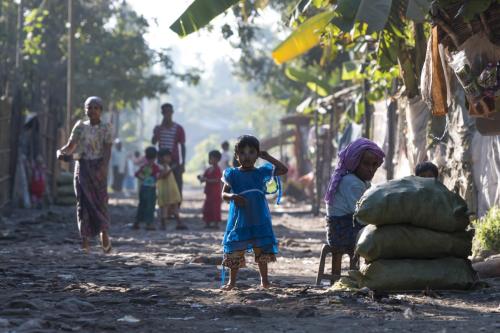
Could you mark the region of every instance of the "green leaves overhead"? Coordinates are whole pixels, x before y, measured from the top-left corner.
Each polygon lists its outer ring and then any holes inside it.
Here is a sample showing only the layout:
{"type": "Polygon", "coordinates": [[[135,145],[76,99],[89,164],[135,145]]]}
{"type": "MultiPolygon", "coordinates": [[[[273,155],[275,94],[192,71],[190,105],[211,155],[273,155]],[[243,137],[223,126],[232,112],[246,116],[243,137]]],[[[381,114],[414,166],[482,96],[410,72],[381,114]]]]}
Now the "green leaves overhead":
{"type": "Polygon", "coordinates": [[[385,26],[388,19],[392,3],[392,0],[362,0],[358,8],[355,19],[355,22],[362,22],[367,23],[368,27],[367,33],[369,33],[382,30],[385,26]]]}
{"type": "Polygon", "coordinates": [[[456,16],[463,16],[464,20],[467,22],[471,20],[476,16],[487,10],[493,2],[498,0],[469,0],[470,1],[465,1],[458,11],[456,16]]]}
{"type": "Polygon", "coordinates": [[[195,0],[184,12],[169,28],[182,37],[186,36],[204,27],[213,19],[235,4],[239,2],[239,0],[195,0]]]}
{"type": "MultiPolygon", "coordinates": [[[[334,18],[331,22],[346,32],[350,32],[357,21],[368,24],[368,33],[379,31],[383,30],[390,19],[391,11],[393,4],[399,7],[404,6],[406,17],[417,22],[422,22],[430,7],[431,0],[409,0],[405,2],[398,0],[340,0],[335,11],[339,16],[334,18]]],[[[495,0],[482,0],[480,1],[470,1],[465,3],[473,3],[475,4],[468,7],[480,8],[476,3],[490,2],[495,0]]]]}
{"type": "Polygon", "coordinates": [[[335,12],[339,15],[333,18],[331,22],[344,31],[348,32],[352,29],[354,25],[357,12],[360,5],[361,0],[339,0],[336,7],[335,12]]]}
{"type": "Polygon", "coordinates": [[[347,80],[359,81],[363,79],[364,77],[363,73],[362,72],[362,62],[360,61],[347,61],[342,64],[342,80],[346,81],[347,80]]]}
{"type": "Polygon", "coordinates": [[[311,68],[303,70],[291,67],[287,67],[285,70],[285,75],[291,80],[298,82],[303,83],[312,91],[323,97],[327,96],[332,93],[336,85],[340,82],[339,72],[337,71],[331,74],[330,80],[323,79],[319,76],[312,73],[313,71],[311,68]]]}
{"type": "MultiPolygon", "coordinates": [[[[328,24],[330,23],[347,33],[351,32],[356,23],[364,23],[366,28],[362,34],[368,34],[384,30],[388,25],[399,20],[394,18],[396,11],[390,9],[395,6],[399,8],[404,5],[403,13],[407,12],[413,19],[422,20],[428,10],[430,5],[429,0],[409,0],[404,3],[398,1],[388,0],[338,0],[335,9],[332,11],[327,9],[332,5],[319,1],[313,3],[316,5],[323,5],[326,11],[312,17],[307,20],[300,26],[283,42],[274,50],[273,55],[274,60],[279,64],[286,62],[295,58],[308,51],[313,47],[319,44],[322,30],[328,29],[328,24]]],[[[334,39],[338,37],[335,35],[330,36],[334,39]]],[[[301,5],[304,1],[299,2],[301,5]]]]}
{"type": "Polygon", "coordinates": [[[343,31],[347,32],[351,31],[356,22],[360,22],[367,23],[368,27],[368,33],[375,31],[379,31],[383,29],[389,16],[392,0],[340,0],[337,4],[336,13],[340,14],[332,20],[332,23],[339,27],[343,31]]]}
{"type": "Polygon", "coordinates": [[[406,17],[411,20],[415,21],[417,23],[422,23],[425,19],[425,15],[428,13],[431,1],[432,0],[409,0],[408,5],[406,13],[406,17]]]}
{"type": "Polygon", "coordinates": [[[300,26],[284,41],[273,51],[272,56],[276,63],[280,64],[295,58],[300,55],[308,51],[315,46],[319,44],[322,31],[328,24],[335,15],[333,11],[327,11],[316,15],[308,19],[300,26]]]}

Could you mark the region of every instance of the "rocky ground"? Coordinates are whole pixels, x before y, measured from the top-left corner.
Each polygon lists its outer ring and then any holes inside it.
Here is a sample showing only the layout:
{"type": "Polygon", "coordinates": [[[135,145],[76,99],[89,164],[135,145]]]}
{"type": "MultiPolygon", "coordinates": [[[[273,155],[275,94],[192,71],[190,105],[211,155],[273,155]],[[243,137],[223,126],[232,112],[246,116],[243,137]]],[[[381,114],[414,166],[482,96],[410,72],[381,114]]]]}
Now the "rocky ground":
{"type": "Polygon", "coordinates": [[[249,267],[241,271],[238,288],[227,293],[219,290],[222,230],[203,229],[200,213],[202,199],[200,189],[189,189],[186,194],[183,215],[190,230],[176,232],[173,224],[165,231],[135,231],[130,228],[135,211],[133,200],[111,199],[113,252],[105,256],[96,243],[88,255],[80,252],[74,209],[70,207],[56,207],[43,211],[19,210],[0,224],[0,332],[52,332],[56,331],[111,332],[339,332],[456,332],[500,332],[500,279],[487,279],[488,287],[468,292],[428,292],[405,294],[378,294],[367,291],[357,292],[330,291],[327,285],[316,287],[314,283],[319,259],[319,251],[324,238],[323,220],[301,212],[301,207],[290,207],[274,213],[275,233],[279,239],[281,252],[276,263],[269,269],[272,280],[277,287],[267,290],[258,289],[259,277],[253,260],[249,258],[249,267]]]}

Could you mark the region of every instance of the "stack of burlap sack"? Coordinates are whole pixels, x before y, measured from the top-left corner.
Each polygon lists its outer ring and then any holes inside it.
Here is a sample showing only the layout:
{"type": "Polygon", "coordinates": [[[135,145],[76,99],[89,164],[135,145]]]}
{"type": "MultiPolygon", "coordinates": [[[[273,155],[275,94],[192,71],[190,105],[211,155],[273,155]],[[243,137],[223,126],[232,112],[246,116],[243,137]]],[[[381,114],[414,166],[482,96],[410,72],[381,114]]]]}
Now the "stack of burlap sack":
{"type": "Polygon", "coordinates": [[[76,200],[73,182],[73,174],[69,172],[62,172],[58,175],[57,180],[56,199],[55,203],[58,205],[75,205],[76,200]]]}
{"type": "Polygon", "coordinates": [[[360,233],[355,250],[366,262],[359,272],[351,272],[351,276],[357,280],[359,287],[367,287],[374,290],[396,291],[407,290],[442,289],[469,289],[477,279],[468,257],[471,253],[473,230],[466,231],[469,221],[466,203],[460,196],[450,191],[441,183],[433,179],[412,176],[386,183],[369,189],[358,202],[355,217],[360,224],[367,225],[360,233]]]}

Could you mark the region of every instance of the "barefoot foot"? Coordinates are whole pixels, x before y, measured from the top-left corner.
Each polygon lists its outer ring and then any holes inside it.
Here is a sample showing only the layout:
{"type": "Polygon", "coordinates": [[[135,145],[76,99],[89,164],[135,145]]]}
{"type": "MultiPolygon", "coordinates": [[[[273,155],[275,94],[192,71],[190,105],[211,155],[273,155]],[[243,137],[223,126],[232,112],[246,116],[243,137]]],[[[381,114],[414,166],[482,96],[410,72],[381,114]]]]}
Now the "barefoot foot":
{"type": "Polygon", "coordinates": [[[221,286],[221,290],[225,291],[229,291],[235,288],[235,285],[233,284],[228,284],[224,285],[222,288],[221,286]]]}

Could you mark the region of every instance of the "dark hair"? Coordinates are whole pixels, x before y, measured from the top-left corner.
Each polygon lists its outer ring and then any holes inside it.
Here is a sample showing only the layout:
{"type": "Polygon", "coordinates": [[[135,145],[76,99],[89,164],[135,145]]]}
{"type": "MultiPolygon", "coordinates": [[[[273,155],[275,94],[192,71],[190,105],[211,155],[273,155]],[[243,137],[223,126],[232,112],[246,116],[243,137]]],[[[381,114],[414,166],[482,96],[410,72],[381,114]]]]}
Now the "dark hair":
{"type": "Polygon", "coordinates": [[[158,151],[158,157],[162,157],[170,155],[172,155],[172,153],[169,149],[163,148],[158,151]]]}
{"type": "Polygon", "coordinates": [[[242,150],[243,148],[248,146],[249,147],[255,148],[259,153],[260,151],[260,143],[258,139],[254,136],[250,135],[243,135],[238,138],[236,143],[235,146],[235,154],[237,154],[237,152],[242,150]]]}
{"type": "Polygon", "coordinates": [[[170,108],[173,112],[173,105],[170,103],[165,103],[161,105],[161,109],[163,113],[167,108],[170,108]]]}
{"type": "Polygon", "coordinates": [[[228,141],[224,141],[221,143],[221,147],[223,148],[225,147],[229,148],[229,142],[228,141]]]}
{"type": "Polygon", "coordinates": [[[155,147],[151,146],[150,146],[145,149],[145,155],[146,159],[150,160],[151,159],[155,159],[157,156],[157,149],[155,147]]]}
{"type": "Polygon", "coordinates": [[[135,158],[136,157],[140,157],[140,152],[136,150],[134,153],[135,158]]]}
{"type": "Polygon", "coordinates": [[[221,153],[217,150],[213,150],[211,151],[210,151],[208,155],[209,159],[212,157],[213,157],[220,161],[221,157],[222,157],[221,153]]]}
{"type": "Polygon", "coordinates": [[[431,162],[427,161],[426,161],[418,164],[415,169],[415,175],[418,176],[425,172],[430,171],[432,172],[435,178],[438,178],[439,174],[439,172],[437,166],[431,162]]]}

